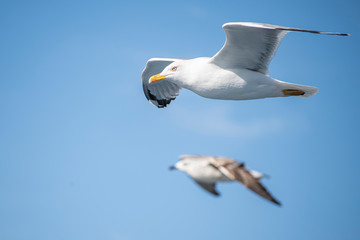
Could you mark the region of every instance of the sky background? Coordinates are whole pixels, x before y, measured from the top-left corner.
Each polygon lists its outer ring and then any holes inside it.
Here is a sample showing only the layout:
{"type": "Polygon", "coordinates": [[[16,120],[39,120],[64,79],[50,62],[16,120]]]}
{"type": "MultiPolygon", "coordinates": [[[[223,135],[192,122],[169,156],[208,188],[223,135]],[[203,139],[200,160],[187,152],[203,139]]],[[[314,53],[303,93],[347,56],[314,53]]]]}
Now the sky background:
{"type": "Polygon", "coordinates": [[[0,1],[0,239],[69,240],[87,239],[123,240],[170,239],[293,239],[360,239],[360,211],[359,106],[360,80],[358,74],[359,65],[360,3],[356,1],[253,1],[132,1],[0,1]],[[280,98],[244,101],[226,101],[205,99],[185,89],[167,109],[157,109],[146,100],[141,86],[141,72],[150,57],[190,58],[214,55],[226,41],[221,24],[237,21],[250,21],[317,30],[351,33],[350,37],[329,36],[304,33],[291,33],[286,36],[270,66],[270,75],[278,80],[319,87],[319,93],[311,98],[280,98]],[[269,174],[272,178],[263,180],[264,185],[284,204],[280,208],[260,198],[237,183],[220,183],[217,188],[223,196],[216,198],[203,191],[182,172],[167,170],[183,154],[223,155],[245,162],[248,167],[269,174]]]}

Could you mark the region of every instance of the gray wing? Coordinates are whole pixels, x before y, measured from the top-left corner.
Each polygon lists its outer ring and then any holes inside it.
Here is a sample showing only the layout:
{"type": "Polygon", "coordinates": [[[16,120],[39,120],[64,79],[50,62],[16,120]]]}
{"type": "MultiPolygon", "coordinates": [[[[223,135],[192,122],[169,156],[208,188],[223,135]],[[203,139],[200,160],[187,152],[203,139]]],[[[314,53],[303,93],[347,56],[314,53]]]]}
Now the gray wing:
{"type": "Polygon", "coordinates": [[[194,179],[194,181],[204,189],[212,194],[216,196],[217,196],[221,195],[216,191],[215,187],[215,183],[206,183],[199,181],[198,181],[194,179]]]}
{"type": "Polygon", "coordinates": [[[262,197],[278,205],[281,205],[281,203],[275,199],[259,181],[259,179],[246,169],[244,164],[236,161],[232,159],[224,157],[215,157],[211,159],[210,163],[219,169],[225,176],[234,181],[240,181],[243,185],[262,197]]]}
{"type": "Polygon", "coordinates": [[[173,62],[180,59],[172,58],[151,58],[147,63],[145,68],[142,73],[142,82],[144,93],[146,97],[149,101],[151,103],[159,108],[163,108],[167,106],[171,101],[175,99],[180,92],[181,88],[175,84],[171,82],[165,80],[161,81],[151,84],[149,84],[149,79],[150,77],[163,71],[164,68],[173,62]]]}
{"type": "Polygon", "coordinates": [[[290,31],[305,32],[323,34],[347,36],[350,34],[333,33],[323,32],[293,28],[279,26],[267,24],[246,22],[239,22],[235,23],[227,23],[223,25],[226,36],[226,41],[223,47],[210,61],[218,65],[223,68],[243,68],[259,72],[264,74],[268,74],[268,65],[275,54],[280,44],[282,38],[290,31]]]}

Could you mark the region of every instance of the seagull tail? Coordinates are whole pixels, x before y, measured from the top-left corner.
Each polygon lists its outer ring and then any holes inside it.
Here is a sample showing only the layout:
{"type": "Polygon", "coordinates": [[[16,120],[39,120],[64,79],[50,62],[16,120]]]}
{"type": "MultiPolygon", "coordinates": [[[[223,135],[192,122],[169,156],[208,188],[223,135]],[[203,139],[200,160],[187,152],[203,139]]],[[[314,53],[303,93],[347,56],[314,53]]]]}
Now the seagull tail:
{"type": "Polygon", "coordinates": [[[256,179],[269,178],[270,178],[270,176],[266,174],[258,172],[258,171],[253,170],[249,170],[250,174],[256,179]]]}
{"type": "Polygon", "coordinates": [[[282,93],[283,93],[283,96],[293,96],[304,97],[304,98],[313,96],[314,95],[318,92],[318,88],[316,87],[301,85],[283,82],[281,81],[279,81],[282,93]]]}

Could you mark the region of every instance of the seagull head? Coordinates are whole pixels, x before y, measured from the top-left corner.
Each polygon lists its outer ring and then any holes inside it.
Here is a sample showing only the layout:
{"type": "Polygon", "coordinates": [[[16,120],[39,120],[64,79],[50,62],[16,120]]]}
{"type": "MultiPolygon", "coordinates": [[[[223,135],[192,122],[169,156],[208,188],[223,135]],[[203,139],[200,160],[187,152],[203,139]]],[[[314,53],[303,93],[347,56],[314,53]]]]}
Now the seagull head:
{"type": "Polygon", "coordinates": [[[194,168],[196,164],[197,163],[190,159],[184,159],[179,161],[175,164],[176,165],[170,167],[169,169],[171,170],[175,170],[175,169],[185,172],[192,171],[190,170],[194,168]]]}
{"type": "Polygon", "coordinates": [[[209,165],[209,163],[206,159],[192,158],[191,155],[184,155],[180,156],[180,158],[181,160],[177,162],[174,166],[172,166],[168,169],[173,170],[177,169],[191,175],[193,172],[199,170],[197,169],[202,169],[207,166],[209,165]]]}
{"type": "Polygon", "coordinates": [[[178,76],[182,69],[184,64],[182,63],[185,61],[176,61],[165,67],[161,73],[154,75],[149,78],[149,82],[150,84],[165,79],[172,81],[176,81],[178,78],[178,76]]]}

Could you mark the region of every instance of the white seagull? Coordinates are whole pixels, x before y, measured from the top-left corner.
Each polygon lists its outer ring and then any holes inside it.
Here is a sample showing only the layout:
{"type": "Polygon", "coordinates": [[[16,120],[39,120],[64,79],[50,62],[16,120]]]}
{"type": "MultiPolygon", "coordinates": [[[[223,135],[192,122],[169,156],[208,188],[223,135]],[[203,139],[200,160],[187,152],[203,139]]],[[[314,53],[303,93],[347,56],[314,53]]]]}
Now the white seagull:
{"type": "Polygon", "coordinates": [[[243,185],[262,197],[280,206],[280,202],[275,199],[259,181],[265,175],[256,171],[246,169],[244,163],[241,163],[229,158],[223,157],[188,155],[182,155],[177,163],[169,169],[177,169],[186,173],[198,184],[207,191],[217,196],[219,195],[215,188],[216,182],[222,182],[237,181],[243,184],[243,185]]]}
{"type": "Polygon", "coordinates": [[[226,41],[222,49],[212,57],[203,57],[191,59],[163,58],[151,58],[147,63],[145,68],[142,73],[142,82],[145,95],[152,104],[160,108],[166,107],[180,92],[182,88],[188,89],[203,97],[214,99],[233,100],[241,100],[291,96],[310,97],[317,93],[317,88],[289,83],[284,82],[271,78],[268,71],[268,65],[275,54],[280,44],[282,38],[289,32],[304,32],[333,35],[348,36],[348,34],[323,32],[278,26],[268,24],[245,22],[233,22],[222,25],[226,35],[226,41]]]}

